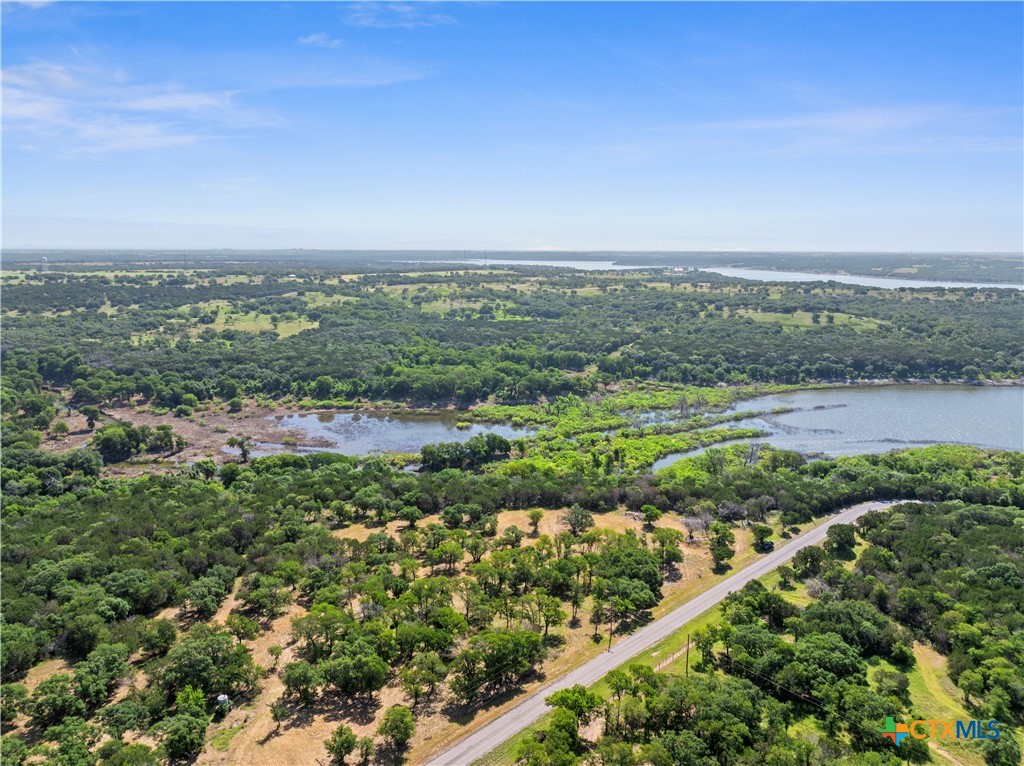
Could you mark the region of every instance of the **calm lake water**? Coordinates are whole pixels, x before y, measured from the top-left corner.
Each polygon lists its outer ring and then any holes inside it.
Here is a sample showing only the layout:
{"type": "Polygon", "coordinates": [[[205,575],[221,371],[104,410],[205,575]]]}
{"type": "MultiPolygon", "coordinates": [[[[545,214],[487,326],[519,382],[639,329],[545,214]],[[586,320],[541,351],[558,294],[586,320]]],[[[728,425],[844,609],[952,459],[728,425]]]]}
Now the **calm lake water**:
{"type": "MultiPolygon", "coordinates": [[[[780,448],[806,453],[820,453],[833,456],[885,452],[894,449],[942,443],[956,443],[996,449],[1024,451],[1024,387],[900,385],[804,391],[760,397],[737,403],[729,412],[752,412],[792,407],[792,412],[749,418],[730,425],[756,428],[769,432],[770,436],[740,441],[767,443],[780,448]]],[[[654,464],[654,470],[661,469],[684,457],[702,453],[702,449],[663,458],[654,464]]]]}
{"type": "MultiPolygon", "coordinates": [[[[742,441],[765,442],[784,449],[832,455],[882,453],[893,449],[941,443],[957,443],[989,448],[1024,451],[1024,387],[898,385],[804,391],[760,397],[737,403],[728,412],[750,412],[751,417],[728,425],[762,429],[771,435],[742,441]],[[780,408],[793,410],[782,414],[755,415],[780,408]]],[[[330,446],[306,448],[267,443],[255,444],[254,457],[284,451],[298,453],[328,451],[362,456],[387,451],[418,452],[423,445],[441,442],[464,442],[478,434],[495,433],[510,439],[537,433],[532,429],[496,424],[473,424],[468,428],[456,428],[458,414],[448,411],[424,415],[369,413],[306,413],[271,416],[282,429],[301,429],[311,437],[329,442],[330,446]]],[[[636,425],[672,421],[676,415],[668,410],[632,416],[636,425]]],[[[654,465],[657,470],[701,450],[664,457],[654,465]]]]}
{"type": "MultiPolygon", "coordinates": [[[[331,447],[288,449],[299,452],[333,451],[356,455],[363,455],[390,451],[401,452],[418,452],[423,445],[441,442],[465,442],[475,435],[494,433],[509,439],[531,435],[534,431],[502,424],[473,424],[468,428],[457,428],[457,413],[447,412],[425,415],[370,413],[342,413],[320,412],[270,416],[284,429],[303,429],[310,437],[330,441],[331,447]]],[[[275,445],[261,445],[267,450],[275,445]]]]}
{"type": "Polygon", "coordinates": [[[707,267],[700,270],[730,277],[769,282],[823,282],[830,281],[871,287],[895,289],[900,288],[924,288],[935,287],[958,288],[995,288],[1024,290],[1024,286],[1009,284],[922,280],[875,277],[841,274],[826,274],[806,272],[778,271],[727,267],[707,267]]]}

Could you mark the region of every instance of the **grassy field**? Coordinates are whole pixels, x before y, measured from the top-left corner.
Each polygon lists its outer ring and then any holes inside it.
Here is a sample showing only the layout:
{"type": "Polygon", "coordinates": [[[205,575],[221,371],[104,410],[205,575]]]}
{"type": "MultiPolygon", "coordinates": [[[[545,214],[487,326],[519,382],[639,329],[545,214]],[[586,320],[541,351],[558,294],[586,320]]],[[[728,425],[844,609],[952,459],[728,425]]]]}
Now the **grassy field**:
{"type": "Polygon", "coordinates": [[[232,738],[243,729],[245,723],[240,723],[233,726],[223,728],[212,736],[210,740],[210,744],[216,751],[224,752],[229,749],[232,738]]]}
{"type": "MultiPolygon", "coordinates": [[[[962,696],[946,672],[946,658],[928,646],[916,643],[913,648],[916,661],[915,668],[908,674],[913,709],[920,718],[945,720],[962,719],[968,720],[974,717],[963,705],[962,696]]],[[[970,740],[943,739],[931,743],[933,751],[938,758],[948,763],[959,763],[965,766],[984,766],[984,759],[976,742],[970,740]]]]}
{"type": "MultiPolygon", "coordinates": [[[[736,316],[746,317],[760,323],[776,323],[784,327],[797,328],[809,328],[814,326],[812,312],[796,311],[790,314],[786,313],[762,312],[745,309],[736,310],[736,316]]],[[[833,324],[849,326],[854,329],[868,331],[877,329],[883,323],[878,320],[838,312],[828,314],[833,317],[833,324]]],[[[827,324],[826,313],[821,313],[818,325],[823,325],[827,324]]]]}
{"type": "Polygon", "coordinates": [[[275,327],[272,316],[255,312],[239,312],[223,310],[218,313],[216,321],[210,325],[198,325],[192,328],[196,333],[200,332],[208,326],[219,332],[228,329],[250,332],[275,331],[283,338],[306,330],[316,328],[318,323],[303,319],[280,319],[275,327]]]}

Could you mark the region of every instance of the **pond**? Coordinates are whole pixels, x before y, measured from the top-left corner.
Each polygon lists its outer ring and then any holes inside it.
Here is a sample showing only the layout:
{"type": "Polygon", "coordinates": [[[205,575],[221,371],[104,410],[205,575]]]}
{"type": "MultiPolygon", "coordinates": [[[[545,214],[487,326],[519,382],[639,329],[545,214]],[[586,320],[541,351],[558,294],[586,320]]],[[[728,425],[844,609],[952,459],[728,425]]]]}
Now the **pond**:
{"type": "Polygon", "coordinates": [[[805,272],[779,271],[728,267],[704,267],[701,271],[711,272],[729,277],[768,282],[820,282],[835,281],[841,283],[888,289],[909,288],[988,288],[1024,290],[1024,286],[1004,283],[984,283],[923,280],[875,277],[845,274],[832,274],[805,272]]]}
{"type": "Polygon", "coordinates": [[[251,453],[255,456],[283,451],[302,453],[330,451],[354,455],[364,455],[385,452],[418,453],[423,445],[441,442],[465,442],[475,435],[494,433],[509,439],[533,435],[534,430],[499,424],[475,424],[462,428],[457,426],[458,413],[448,411],[421,415],[416,414],[367,412],[351,413],[318,412],[270,416],[283,429],[301,429],[310,439],[326,446],[314,447],[288,447],[267,443],[259,443],[251,453]]]}
{"type": "MultiPolygon", "coordinates": [[[[737,403],[728,412],[751,412],[753,417],[731,424],[768,431],[769,436],[739,441],[767,443],[779,448],[806,453],[819,453],[831,456],[886,452],[894,449],[942,443],[963,444],[1002,450],[1024,451],[1024,388],[1013,386],[896,385],[803,391],[760,397],[737,403]],[[756,416],[752,414],[780,408],[792,409],[785,413],[756,416]]],[[[664,457],[655,463],[653,470],[659,470],[684,457],[701,453],[703,449],[664,457]]]]}

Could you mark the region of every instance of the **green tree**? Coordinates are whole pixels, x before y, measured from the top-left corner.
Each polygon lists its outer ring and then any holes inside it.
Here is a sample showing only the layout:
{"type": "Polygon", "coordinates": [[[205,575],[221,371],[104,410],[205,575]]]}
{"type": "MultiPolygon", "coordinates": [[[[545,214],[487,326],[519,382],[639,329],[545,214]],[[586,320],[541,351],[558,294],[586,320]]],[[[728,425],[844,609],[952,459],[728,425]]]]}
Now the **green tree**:
{"type": "Polygon", "coordinates": [[[448,670],[439,654],[433,651],[427,651],[414,656],[407,666],[400,671],[400,676],[403,688],[413,700],[414,705],[418,703],[420,696],[425,692],[432,694],[436,688],[446,677],[448,670]]]}
{"type": "Polygon", "coordinates": [[[815,576],[821,571],[821,567],[825,560],[825,554],[823,550],[815,546],[809,546],[797,551],[793,559],[793,567],[799,577],[802,579],[815,576]]]}
{"type": "Polygon", "coordinates": [[[27,711],[35,726],[44,730],[64,720],[74,717],[84,717],[86,713],[86,704],[76,696],[72,677],[65,674],[55,674],[40,683],[32,694],[27,705],[27,711]]]}
{"type": "Polygon", "coordinates": [[[276,701],[271,704],[270,709],[272,719],[275,723],[275,731],[279,730],[282,723],[291,715],[291,711],[289,707],[279,701],[276,701]]]}
{"type": "Polygon", "coordinates": [[[238,449],[240,454],[241,462],[246,463],[248,462],[251,446],[251,442],[249,438],[245,436],[231,436],[227,440],[225,445],[238,449]]]}
{"type": "Polygon", "coordinates": [[[759,524],[755,524],[750,528],[755,540],[755,548],[760,551],[765,550],[769,539],[773,535],[773,530],[768,526],[759,524]]]}
{"type": "Polygon", "coordinates": [[[214,695],[222,693],[236,695],[256,688],[259,674],[248,648],[235,642],[231,635],[222,628],[198,625],[168,651],[166,664],[157,677],[161,687],[168,692],[176,692],[188,686],[205,689],[208,694],[214,695]]]}
{"type": "Polygon", "coordinates": [[[827,530],[824,546],[825,550],[832,556],[837,556],[851,553],[856,543],[856,539],[854,529],[851,525],[843,524],[835,524],[827,530]]]}
{"type": "Polygon", "coordinates": [[[163,732],[164,746],[169,757],[173,759],[185,759],[199,752],[204,742],[206,729],[209,723],[209,719],[205,717],[198,717],[186,714],[178,714],[166,720],[162,727],[163,732]]]}
{"type": "Polygon", "coordinates": [[[9,724],[15,720],[19,712],[23,710],[28,700],[29,694],[27,689],[24,685],[16,683],[7,683],[0,686],[0,722],[9,724]]]}
{"type": "Polygon", "coordinates": [[[102,756],[102,766],[159,766],[160,762],[155,752],[148,745],[137,743],[123,745],[115,740],[110,740],[107,744],[116,745],[117,749],[113,752],[102,756]]]}
{"type": "Polygon", "coordinates": [[[711,548],[711,552],[714,568],[717,571],[722,570],[728,560],[729,560],[735,555],[734,551],[731,547],[724,545],[716,545],[711,548]]]}
{"type": "Polygon", "coordinates": [[[27,760],[29,753],[29,749],[24,740],[17,736],[12,734],[6,734],[0,737],[0,763],[16,766],[20,766],[27,760]]]}
{"type": "Polygon", "coordinates": [[[528,511],[528,517],[531,527],[531,536],[537,537],[539,533],[539,525],[545,514],[544,510],[539,508],[533,508],[528,511]]]}
{"type": "Polygon", "coordinates": [[[668,572],[677,564],[681,563],[684,558],[681,543],[685,535],[678,530],[665,527],[653,529],[652,538],[655,544],[660,568],[662,572],[668,572]]]}
{"type": "Polygon", "coordinates": [[[553,707],[560,707],[572,711],[583,725],[588,724],[594,714],[600,707],[603,701],[601,697],[579,684],[557,692],[545,698],[545,703],[553,707]]]}
{"type": "Polygon", "coordinates": [[[272,669],[276,671],[280,661],[280,658],[283,652],[283,648],[279,645],[271,645],[267,650],[268,654],[273,660],[274,663],[272,669]]]}
{"type": "Polygon", "coordinates": [[[662,516],[662,512],[655,506],[650,504],[645,504],[641,506],[640,511],[643,515],[645,524],[652,527],[662,516]]]}
{"type": "Polygon", "coordinates": [[[128,657],[130,652],[125,644],[102,644],[92,651],[85,660],[81,661],[75,668],[73,680],[76,695],[91,709],[95,709],[106,701],[115,683],[129,673],[128,657]]]}
{"type": "Polygon", "coordinates": [[[10,674],[17,675],[23,673],[33,666],[39,654],[41,639],[40,633],[34,628],[21,623],[3,624],[3,639],[0,643],[0,670],[6,676],[10,674]]]}
{"type": "Polygon", "coordinates": [[[205,696],[202,689],[190,686],[186,686],[182,691],[177,694],[175,701],[175,707],[178,714],[190,715],[197,718],[203,718],[206,714],[206,703],[205,696]]]}
{"type": "Polygon", "coordinates": [[[573,504],[563,517],[563,521],[569,529],[572,534],[577,537],[587,530],[593,527],[595,523],[591,512],[577,504],[573,504]]]}
{"type": "Polygon", "coordinates": [[[96,422],[101,416],[99,408],[93,405],[86,405],[79,408],[79,413],[86,418],[86,425],[89,430],[94,430],[96,422]]]}
{"type": "Polygon", "coordinates": [[[347,756],[353,752],[357,747],[358,739],[356,735],[350,727],[346,725],[341,725],[336,729],[328,740],[326,740],[325,745],[328,753],[336,763],[344,763],[347,756]]]}
{"type": "Polygon", "coordinates": [[[374,756],[376,748],[374,740],[370,737],[361,737],[357,742],[357,749],[359,753],[361,762],[366,763],[370,762],[374,756]]]}
{"type": "Polygon", "coordinates": [[[230,613],[225,621],[225,625],[228,630],[238,641],[255,639],[260,633],[260,625],[254,621],[236,613],[230,613]]]}
{"type": "Polygon", "coordinates": [[[1018,766],[1022,761],[1022,755],[1021,748],[1012,732],[1004,725],[1001,735],[995,739],[986,741],[982,745],[986,766],[1018,766]]]}
{"type": "Polygon", "coordinates": [[[398,511],[398,518],[406,523],[410,529],[415,528],[417,522],[421,521],[424,517],[422,511],[415,506],[409,505],[405,505],[398,511]]]}
{"type": "Polygon", "coordinates": [[[972,694],[976,698],[980,697],[984,691],[985,687],[985,683],[983,675],[978,671],[973,669],[969,669],[962,672],[957,681],[957,686],[963,694],[965,705],[970,706],[972,694]]]}
{"type": "Polygon", "coordinates": [[[178,632],[174,623],[170,620],[161,618],[148,621],[143,629],[140,639],[141,645],[145,650],[159,654],[165,654],[174,644],[177,638],[178,632]]]}
{"type": "Polygon", "coordinates": [[[99,452],[106,464],[127,461],[136,451],[138,445],[129,429],[120,425],[107,425],[97,431],[91,442],[92,446],[99,452]]]}
{"type": "Polygon", "coordinates": [[[317,668],[304,661],[299,661],[286,664],[284,668],[282,678],[286,689],[289,694],[297,695],[304,705],[309,705],[315,697],[317,689],[322,682],[321,674],[317,668]]]}
{"type": "Polygon", "coordinates": [[[415,721],[412,711],[404,705],[394,705],[387,710],[377,730],[378,734],[390,740],[396,747],[401,748],[410,740],[415,731],[415,721]]]}

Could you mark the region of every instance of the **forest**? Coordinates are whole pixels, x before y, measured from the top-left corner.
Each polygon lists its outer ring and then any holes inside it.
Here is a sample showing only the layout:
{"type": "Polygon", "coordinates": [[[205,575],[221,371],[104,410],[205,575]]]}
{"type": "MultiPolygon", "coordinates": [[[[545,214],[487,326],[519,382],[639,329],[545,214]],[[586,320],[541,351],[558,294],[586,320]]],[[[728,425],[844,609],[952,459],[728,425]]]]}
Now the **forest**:
{"type": "Polygon", "coordinates": [[[1015,290],[876,290],[853,286],[754,285],[713,275],[654,270],[640,273],[558,271],[526,268],[507,271],[355,274],[338,276],[296,266],[292,275],[243,276],[230,270],[171,273],[15,273],[4,281],[4,362],[11,389],[45,386],[69,388],[73,403],[97,405],[141,399],[163,408],[249,396],[308,398],[340,404],[363,399],[465,407],[478,402],[520,403],[572,393],[584,396],[617,381],[636,379],[695,385],[876,380],[971,380],[1021,377],[1024,365],[1020,323],[1022,294],[1015,290]]]}
{"type": "Polygon", "coordinates": [[[726,599],[718,621],[693,632],[693,663],[684,672],[657,673],[641,663],[611,672],[602,683],[603,696],[578,686],[549,697],[554,710],[547,725],[521,743],[516,763],[539,765],[580,763],[715,766],[722,764],[892,764],[929,762],[932,754],[925,739],[908,737],[898,749],[876,733],[885,717],[930,718],[920,706],[936,704],[938,696],[912,695],[911,675],[922,653],[911,649],[924,641],[945,656],[949,680],[965,717],[1009,724],[997,739],[940,741],[965,762],[1015,766],[1021,762],[1021,748],[1010,727],[1024,716],[1024,683],[1020,552],[1024,549],[1024,519],[1020,510],[955,502],[934,504],[908,503],[864,516],[855,527],[839,525],[831,528],[824,548],[805,548],[781,574],[780,586],[769,589],[756,579],[726,599]],[[594,742],[582,739],[579,730],[597,718],[602,733],[594,742]],[[803,605],[788,598],[798,588],[803,591],[803,605]]]}
{"type": "MultiPolygon", "coordinates": [[[[1016,253],[864,253],[750,252],[562,251],[544,255],[552,260],[613,262],[624,266],[668,268],[732,267],[901,278],[1020,284],[1024,275],[1024,265],[1016,253]]],[[[373,251],[281,250],[241,251],[151,250],[147,251],[33,250],[4,249],[4,258],[9,268],[37,268],[44,256],[53,267],[97,271],[139,269],[176,271],[191,268],[257,267],[265,273],[268,268],[286,274],[294,271],[297,261],[322,267],[341,268],[350,273],[408,269],[409,263],[446,263],[465,266],[466,258],[536,261],[539,253],[531,251],[470,252],[445,250],[429,251],[373,251]]]]}
{"type": "Polygon", "coordinates": [[[870,516],[800,554],[775,582],[752,584],[731,597],[698,640],[689,675],[639,665],[554,701],[552,718],[508,757],[529,764],[791,764],[900,762],[875,734],[885,717],[914,710],[913,669],[925,648],[940,658],[966,712],[1002,722],[1004,736],[967,763],[1011,764],[1024,711],[1021,581],[1024,576],[1024,454],[944,445],[833,459],[726,441],[757,432],[731,426],[730,403],[792,388],[917,380],[998,384],[1024,378],[1019,290],[876,290],[851,286],[762,284],[656,268],[633,272],[578,272],[531,267],[448,270],[340,268],[312,259],[199,268],[76,265],[63,271],[8,270],[3,273],[1,662],[2,762],[74,766],[213,762],[226,753],[237,762],[419,763],[463,730],[573,667],[844,506],[870,499],[914,501],[870,516]],[[532,429],[513,439],[492,434],[425,446],[416,454],[351,455],[315,451],[257,456],[244,428],[269,413],[321,409],[356,411],[453,410],[460,424],[511,423],[532,429]],[[652,473],[657,458],[698,447],[706,451],[652,473]],[[646,422],[648,411],[672,412],[669,420],[646,422]]]}

